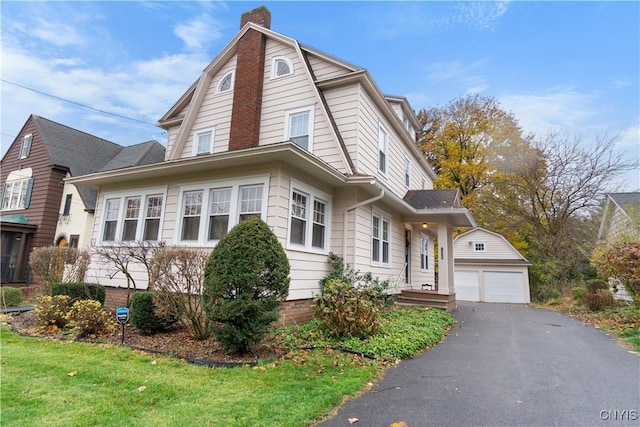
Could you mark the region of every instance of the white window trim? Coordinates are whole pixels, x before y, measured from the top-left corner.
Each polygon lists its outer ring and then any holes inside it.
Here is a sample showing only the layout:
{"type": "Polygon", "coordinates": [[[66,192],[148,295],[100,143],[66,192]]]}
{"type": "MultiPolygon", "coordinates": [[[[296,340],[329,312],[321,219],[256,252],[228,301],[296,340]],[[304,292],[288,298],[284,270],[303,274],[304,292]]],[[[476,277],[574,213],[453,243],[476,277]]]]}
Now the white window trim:
{"type": "Polygon", "coordinates": [[[28,209],[33,191],[33,171],[31,167],[22,169],[11,171],[2,185],[0,204],[0,210],[4,212],[7,211],[28,209]],[[14,200],[13,195],[13,187],[18,183],[20,183],[20,192],[17,193],[16,204],[13,208],[10,201],[14,200]],[[11,194],[7,191],[11,185],[12,189],[11,194]],[[7,201],[7,205],[5,208],[4,204],[5,198],[7,201]]]}
{"type": "Polygon", "coordinates": [[[230,92],[233,91],[235,80],[235,69],[224,74],[218,83],[215,93],[217,94],[230,92]],[[231,76],[231,84],[229,89],[224,90],[220,89],[222,84],[228,76],[231,76]]]}
{"type": "Polygon", "coordinates": [[[474,252],[486,252],[486,243],[484,242],[472,242],[473,246],[474,252]]]}
{"type": "Polygon", "coordinates": [[[411,182],[412,164],[411,160],[409,156],[405,154],[405,161],[404,182],[406,187],[409,188],[411,187],[411,182]]]}
{"type": "Polygon", "coordinates": [[[294,73],[294,69],[293,64],[289,58],[285,56],[274,56],[271,61],[271,79],[277,79],[293,75],[294,73]],[[286,62],[289,67],[290,72],[287,74],[277,75],[277,62],[280,60],[286,62]]]}
{"type": "Polygon", "coordinates": [[[385,126],[380,122],[378,132],[378,149],[376,159],[377,157],[377,170],[385,176],[386,176],[389,169],[389,133],[385,126]],[[384,169],[380,169],[380,154],[382,151],[384,154],[384,169]],[[384,132],[386,138],[382,138],[384,132]]]}
{"type": "Polygon", "coordinates": [[[287,249],[292,250],[324,254],[328,254],[330,249],[331,213],[332,197],[329,195],[303,183],[295,180],[291,180],[289,196],[289,200],[287,238],[287,249]],[[303,193],[307,197],[308,201],[306,209],[307,213],[306,218],[306,238],[305,245],[291,243],[292,211],[291,203],[294,191],[299,193],[303,193]],[[313,217],[313,202],[317,199],[325,204],[325,225],[324,248],[320,249],[312,245],[313,217]]]}
{"type": "Polygon", "coordinates": [[[28,134],[24,136],[23,137],[21,141],[20,148],[19,159],[24,159],[29,157],[33,141],[33,136],[32,134],[28,134]]]}
{"type": "Polygon", "coordinates": [[[429,237],[421,232],[420,237],[420,272],[428,272],[431,264],[429,254],[429,250],[431,247],[431,241],[429,237]],[[427,258],[426,259],[426,263],[427,267],[426,269],[422,267],[423,263],[423,259],[427,258]],[[425,252],[425,241],[427,246],[426,253],[425,252]]]}
{"type": "Polygon", "coordinates": [[[290,139],[290,132],[291,116],[299,113],[308,112],[309,114],[308,144],[307,151],[313,154],[313,144],[314,136],[313,138],[314,125],[315,121],[314,116],[315,106],[311,105],[285,111],[285,119],[284,140],[286,141],[290,139]]]}
{"type": "Polygon", "coordinates": [[[391,216],[381,211],[375,209],[372,211],[371,222],[371,231],[372,229],[371,238],[371,255],[370,257],[372,266],[379,266],[384,267],[391,268],[392,262],[392,236],[393,232],[391,216]],[[380,261],[374,261],[373,256],[373,218],[377,216],[380,220],[380,251],[379,253],[380,257],[380,261]],[[382,237],[383,229],[383,223],[386,222],[389,224],[389,233],[387,242],[388,244],[388,250],[389,258],[387,263],[383,262],[383,243],[385,242],[382,237]]]}
{"type": "Polygon", "coordinates": [[[192,151],[194,156],[209,154],[212,154],[214,149],[215,131],[215,127],[208,127],[210,128],[205,128],[197,130],[193,132],[193,147],[192,151]],[[210,145],[208,153],[198,153],[198,139],[199,135],[203,134],[211,132],[211,138],[210,145]]]}
{"type": "Polygon", "coordinates": [[[228,231],[238,224],[239,220],[240,210],[239,203],[240,187],[259,185],[263,185],[262,203],[260,211],[262,220],[266,223],[269,193],[269,183],[270,177],[267,175],[237,179],[208,181],[182,186],[178,189],[178,200],[174,230],[174,244],[181,246],[214,247],[219,240],[208,240],[207,236],[209,215],[210,195],[210,190],[220,188],[231,188],[232,191],[231,196],[228,231]],[[198,240],[181,241],[183,214],[184,193],[190,191],[196,191],[201,189],[203,192],[202,208],[200,216],[200,222],[198,236],[198,240]]]}
{"type": "Polygon", "coordinates": [[[163,196],[163,204],[159,222],[158,239],[152,241],[162,241],[162,233],[167,201],[167,187],[156,187],[154,188],[146,188],[133,191],[122,192],[104,193],[101,197],[101,216],[97,219],[99,222],[99,231],[96,241],[103,246],[109,246],[122,244],[133,241],[122,241],[122,235],[126,210],[126,206],[125,201],[129,198],[141,197],[141,206],[137,222],[135,242],[143,240],[146,215],[146,205],[148,196],[163,196]],[[107,200],[120,199],[119,209],[115,234],[115,240],[103,241],[105,228],[107,200]]]}

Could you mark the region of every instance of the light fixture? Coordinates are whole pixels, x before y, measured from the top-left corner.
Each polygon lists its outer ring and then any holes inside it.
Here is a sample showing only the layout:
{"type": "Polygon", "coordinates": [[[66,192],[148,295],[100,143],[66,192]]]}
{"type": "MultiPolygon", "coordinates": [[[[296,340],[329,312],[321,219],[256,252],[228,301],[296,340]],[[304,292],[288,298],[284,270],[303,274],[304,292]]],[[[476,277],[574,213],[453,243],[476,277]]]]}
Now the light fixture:
{"type": "Polygon", "coordinates": [[[423,229],[427,229],[428,228],[428,224],[425,222],[426,223],[422,223],[422,227],[423,229]]]}

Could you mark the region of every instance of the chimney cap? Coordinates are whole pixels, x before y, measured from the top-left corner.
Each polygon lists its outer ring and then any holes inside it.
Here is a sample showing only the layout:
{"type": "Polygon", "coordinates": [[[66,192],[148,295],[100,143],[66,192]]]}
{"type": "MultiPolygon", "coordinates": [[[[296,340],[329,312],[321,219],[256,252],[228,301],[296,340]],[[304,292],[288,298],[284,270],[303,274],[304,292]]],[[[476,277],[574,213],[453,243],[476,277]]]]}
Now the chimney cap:
{"type": "Polygon", "coordinates": [[[266,6],[260,6],[250,11],[243,13],[241,17],[240,27],[241,29],[249,22],[259,25],[267,29],[270,29],[271,17],[271,13],[266,6]]]}

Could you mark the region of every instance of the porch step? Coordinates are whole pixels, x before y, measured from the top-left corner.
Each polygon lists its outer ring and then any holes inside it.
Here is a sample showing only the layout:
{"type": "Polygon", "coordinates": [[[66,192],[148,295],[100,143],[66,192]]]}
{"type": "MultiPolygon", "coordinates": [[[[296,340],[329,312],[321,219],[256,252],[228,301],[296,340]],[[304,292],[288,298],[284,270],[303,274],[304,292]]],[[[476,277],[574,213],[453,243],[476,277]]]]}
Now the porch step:
{"type": "Polygon", "coordinates": [[[456,307],[455,294],[439,294],[432,291],[410,290],[402,290],[400,294],[396,298],[396,304],[403,305],[413,305],[426,306],[444,309],[448,311],[453,311],[456,307]]]}

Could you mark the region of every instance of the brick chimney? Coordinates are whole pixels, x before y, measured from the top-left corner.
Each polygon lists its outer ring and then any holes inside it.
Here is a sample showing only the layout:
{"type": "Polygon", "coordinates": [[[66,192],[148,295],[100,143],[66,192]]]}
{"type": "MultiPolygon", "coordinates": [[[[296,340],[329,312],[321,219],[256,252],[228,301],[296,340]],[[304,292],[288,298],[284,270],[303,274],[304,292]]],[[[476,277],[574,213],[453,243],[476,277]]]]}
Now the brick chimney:
{"type": "MultiPolygon", "coordinates": [[[[259,146],[260,123],[265,63],[266,38],[264,34],[253,29],[249,29],[238,41],[237,54],[237,61],[235,73],[234,94],[230,132],[229,150],[237,150],[259,146]]],[[[241,29],[249,22],[254,23],[268,29],[270,28],[271,14],[267,8],[263,6],[244,13],[241,18],[241,29]]]]}

